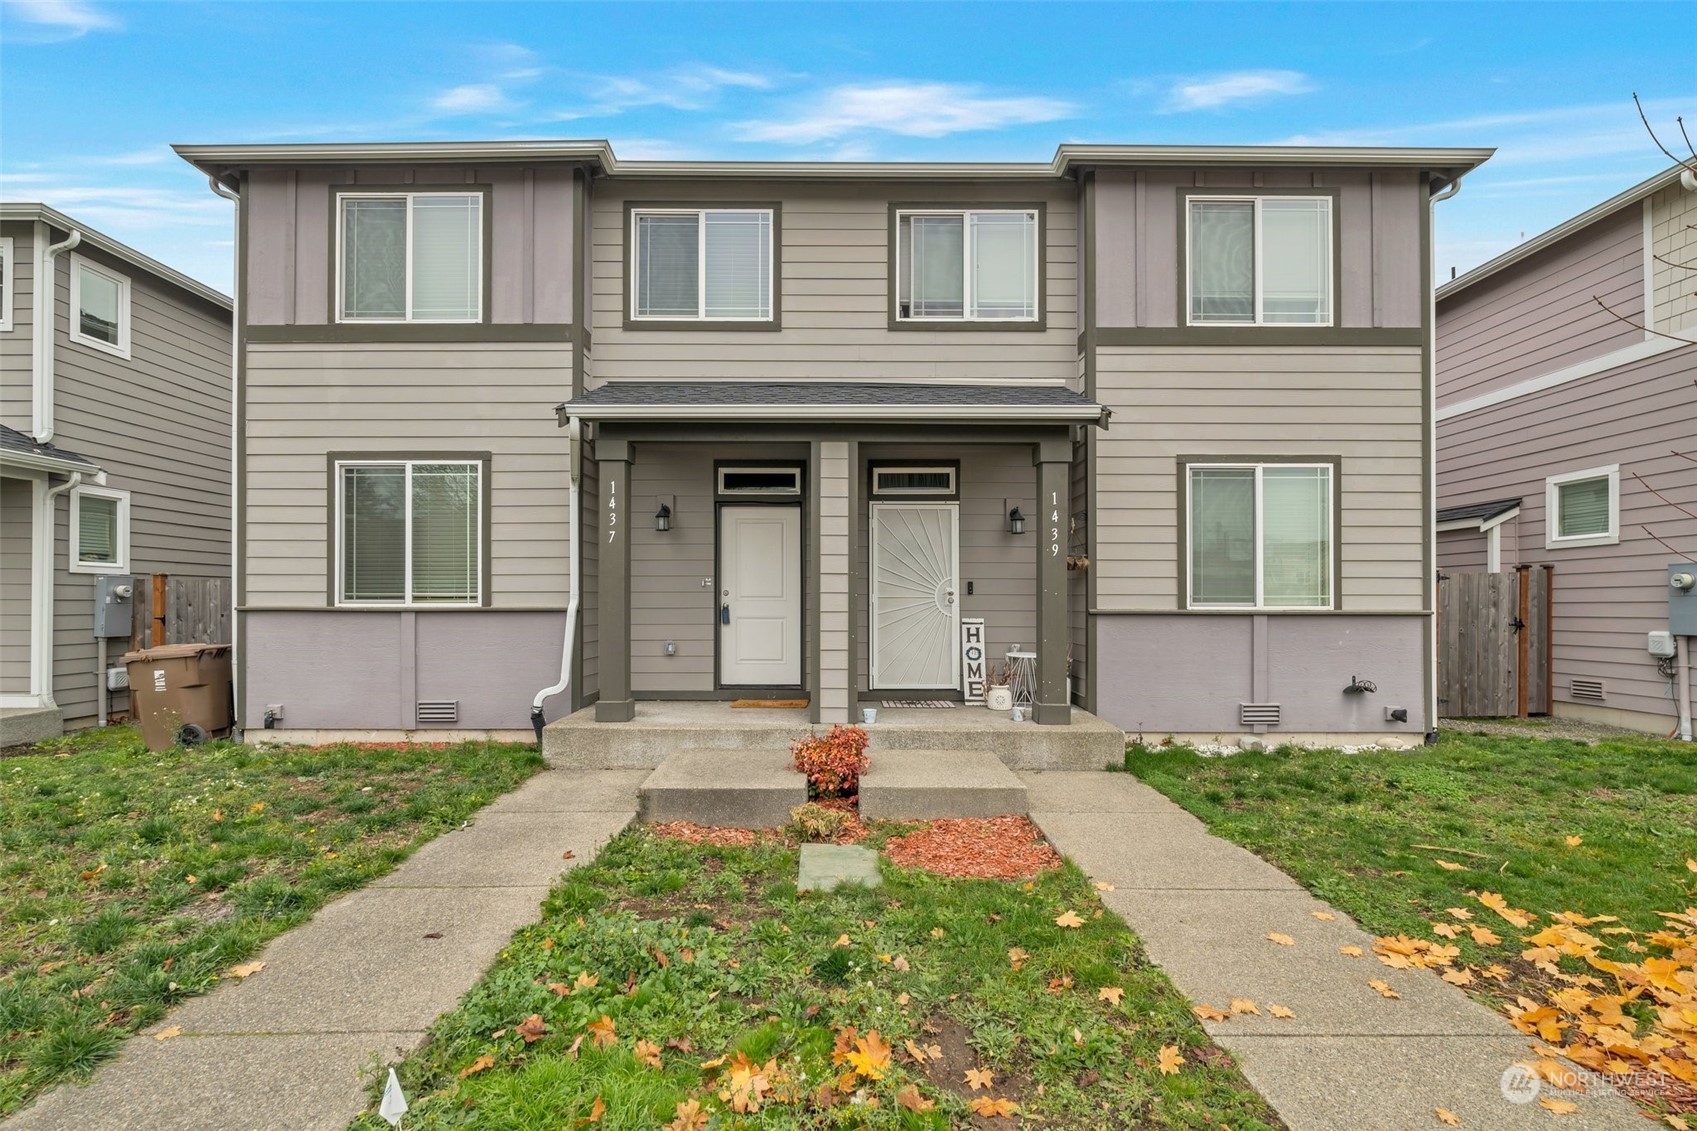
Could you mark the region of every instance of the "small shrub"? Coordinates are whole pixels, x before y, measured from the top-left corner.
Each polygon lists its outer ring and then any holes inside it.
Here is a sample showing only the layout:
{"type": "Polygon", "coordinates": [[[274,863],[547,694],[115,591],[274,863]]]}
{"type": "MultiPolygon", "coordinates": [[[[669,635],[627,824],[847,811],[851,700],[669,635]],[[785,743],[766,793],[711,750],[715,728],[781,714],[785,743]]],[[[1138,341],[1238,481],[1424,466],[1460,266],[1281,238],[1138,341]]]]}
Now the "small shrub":
{"type": "Polygon", "coordinates": [[[791,809],[791,832],[800,840],[812,842],[829,842],[844,830],[848,822],[848,814],[842,810],[829,808],[811,802],[791,809]]]}
{"type": "Polygon", "coordinates": [[[810,797],[847,796],[857,792],[859,776],[868,768],[869,760],[866,751],[868,740],[867,732],[859,727],[837,724],[825,736],[809,735],[794,740],[791,747],[795,768],[808,778],[810,797]]]}

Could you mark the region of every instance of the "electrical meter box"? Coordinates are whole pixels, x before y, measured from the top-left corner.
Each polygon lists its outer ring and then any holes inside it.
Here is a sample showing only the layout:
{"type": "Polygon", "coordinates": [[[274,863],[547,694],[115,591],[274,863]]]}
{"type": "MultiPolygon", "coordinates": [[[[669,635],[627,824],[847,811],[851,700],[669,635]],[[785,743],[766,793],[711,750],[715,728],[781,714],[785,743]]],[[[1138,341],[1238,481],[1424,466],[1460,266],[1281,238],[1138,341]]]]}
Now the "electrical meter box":
{"type": "Polygon", "coordinates": [[[1697,564],[1687,561],[1668,564],[1669,630],[1674,636],[1697,636],[1697,564]]]}
{"type": "Polygon", "coordinates": [[[98,577],[95,598],[93,635],[97,638],[130,637],[132,632],[134,601],[134,578],[129,575],[105,575],[98,577]]]}

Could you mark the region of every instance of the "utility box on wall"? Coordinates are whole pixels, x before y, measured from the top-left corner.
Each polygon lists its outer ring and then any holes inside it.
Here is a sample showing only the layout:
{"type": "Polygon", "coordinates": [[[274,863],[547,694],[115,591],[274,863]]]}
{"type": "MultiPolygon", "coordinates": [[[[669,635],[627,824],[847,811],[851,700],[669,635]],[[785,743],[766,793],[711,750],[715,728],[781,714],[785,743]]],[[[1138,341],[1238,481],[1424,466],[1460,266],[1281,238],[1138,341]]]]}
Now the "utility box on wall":
{"type": "Polygon", "coordinates": [[[132,633],[134,602],[134,577],[127,575],[106,575],[98,577],[95,595],[94,624],[93,635],[97,638],[130,637],[132,633]]]}
{"type": "Polygon", "coordinates": [[[1675,636],[1697,636],[1697,566],[1690,562],[1675,562],[1668,565],[1669,629],[1675,636]]]}

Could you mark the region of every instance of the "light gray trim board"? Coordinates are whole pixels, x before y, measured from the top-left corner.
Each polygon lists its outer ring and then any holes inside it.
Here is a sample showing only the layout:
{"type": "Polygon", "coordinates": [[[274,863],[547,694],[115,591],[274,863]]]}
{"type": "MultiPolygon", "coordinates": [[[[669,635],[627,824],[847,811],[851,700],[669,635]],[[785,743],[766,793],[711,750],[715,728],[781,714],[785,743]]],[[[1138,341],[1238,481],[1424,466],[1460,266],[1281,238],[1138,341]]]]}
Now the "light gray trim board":
{"type": "Polygon", "coordinates": [[[1420,327],[1391,327],[1202,325],[1174,327],[1101,327],[1094,330],[1095,341],[1101,346],[1217,346],[1240,347],[1325,346],[1348,347],[1413,347],[1425,344],[1425,333],[1420,327]]]}
{"type": "Polygon", "coordinates": [[[421,342],[434,343],[474,343],[497,342],[532,343],[566,343],[572,341],[573,327],[569,324],[527,323],[437,323],[433,322],[391,323],[344,322],[323,324],[253,325],[248,327],[247,340],[262,344],[344,344],[421,342]]]}

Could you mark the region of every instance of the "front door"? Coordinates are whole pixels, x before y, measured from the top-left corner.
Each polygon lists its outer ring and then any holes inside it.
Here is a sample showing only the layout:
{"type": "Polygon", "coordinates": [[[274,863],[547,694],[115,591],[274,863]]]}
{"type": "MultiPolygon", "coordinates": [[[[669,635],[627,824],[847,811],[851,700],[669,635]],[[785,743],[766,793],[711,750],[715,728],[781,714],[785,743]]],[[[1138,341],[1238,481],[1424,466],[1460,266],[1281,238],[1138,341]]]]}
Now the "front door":
{"type": "Polygon", "coordinates": [[[952,503],[872,503],[870,529],[870,676],[873,689],[956,689],[960,687],[959,605],[956,579],[958,556],[958,504],[952,503]]]}
{"type": "Polygon", "coordinates": [[[801,508],[796,506],[725,506],[720,507],[719,675],[721,685],[798,686],[801,682],[801,508]]]}

